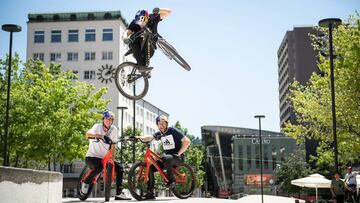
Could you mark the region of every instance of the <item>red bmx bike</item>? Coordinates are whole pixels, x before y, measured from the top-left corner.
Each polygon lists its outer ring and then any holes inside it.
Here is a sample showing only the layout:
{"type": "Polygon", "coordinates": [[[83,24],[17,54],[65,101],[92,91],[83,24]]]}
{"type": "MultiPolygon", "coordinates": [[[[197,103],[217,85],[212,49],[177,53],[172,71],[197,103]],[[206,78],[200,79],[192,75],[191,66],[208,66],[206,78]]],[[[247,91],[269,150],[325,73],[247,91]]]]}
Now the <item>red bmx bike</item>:
{"type": "Polygon", "coordinates": [[[111,187],[112,182],[114,182],[115,176],[115,165],[113,159],[113,154],[111,150],[111,146],[116,144],[120,141],[124,141],[122,139],[115,142],[109,141],[111,142],[107,142],[102,138],[96,138],[98,143],[100,141],[110,145],[107,152],[105,156],[102,160],[103,169],[102,173],[100,173],[93,178],[92,182],[89,186],[87,193],[83,193],[81,189],[85,179],[89,176],[92,171],[92,169],[85,165],[79,177],[77,187],[78,196],[80,200],[85,201],[89,196],[92,191],[94,185],[98,182],[100,175],[101,174],[102,174],[104,185],[105,197],[105,201],[109,201],[110,197],[111,187]]]}
{"type": "MultiPolygon", "coordinates": [[[[148,145],[143,161],[138,161],[133,164],[129,171],[128,178],[128,188],[132,196],[138,201],[145,200],[147,196],[151,195],[153,191],[154,187],[154,177],[153,173],[149,173],[150,171],[150,167],[152,166],[157,170],[166,184],[169,180],[168,176],[164,172],[162,168],[157,162],[163,164],[162,158],[155,153],[150,149],[149,144],[152,140],[146,142],[139,139],[135,139],[148,144],[148,145]]],[[[185,199],[191,196],[195,188],[195,177],[192,168],[184,162],[178,165],[173,167],[173,170],[176,181],[175,182],[175,187],[171,190],[173,194],[177,197],[181,199],[185,199]]]]}

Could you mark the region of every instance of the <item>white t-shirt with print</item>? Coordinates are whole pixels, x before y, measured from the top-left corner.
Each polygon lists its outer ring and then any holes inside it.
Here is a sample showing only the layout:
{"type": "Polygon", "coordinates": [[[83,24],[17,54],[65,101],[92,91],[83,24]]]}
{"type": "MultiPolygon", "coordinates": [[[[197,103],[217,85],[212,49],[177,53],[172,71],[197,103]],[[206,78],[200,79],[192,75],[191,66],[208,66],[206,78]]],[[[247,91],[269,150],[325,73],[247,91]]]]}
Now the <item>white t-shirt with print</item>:
{"type": "MultiPolygon", "coordinates": [[[[108,148],[109,150],[109,145],[104,143],[103,141],[99,141],[96,139],[89,139],[89,147],[87,152],[86,157],[93,157],[102,158],[106,155],[108,148]]],[[[118,131],[116,127],[112,125],[108,132],[105,132],[103,127],[101,122],[101,124],[96,124],[89,130],[88,130],[87,134],[97,134],[105,136],[110,130],[110,134],[108,135],[112,141],[116,141],[117,139],[118,131]]]]}

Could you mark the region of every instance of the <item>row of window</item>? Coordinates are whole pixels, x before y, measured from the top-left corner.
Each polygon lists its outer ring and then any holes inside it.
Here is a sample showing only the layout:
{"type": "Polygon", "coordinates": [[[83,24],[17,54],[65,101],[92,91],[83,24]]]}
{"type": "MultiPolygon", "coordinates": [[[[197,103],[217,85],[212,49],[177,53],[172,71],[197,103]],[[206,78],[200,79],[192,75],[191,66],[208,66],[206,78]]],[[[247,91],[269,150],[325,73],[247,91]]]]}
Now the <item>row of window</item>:
{"type": "MultiPolygon", "coordinates": [[[[79,30],[75,29],[71,29],[67,31],[67,42],[79,42],[79,30]]],[[[61,43],[62,41],[62,30],[51,30],[50,41],[52,43],[61,43]]],[[[85,34],[84,41],[87,42],[92,42],[96,41],[96,29],[85,29],[85,34]]],[[[113,29],[111,28],[106,28],[102,29],[102,41],[113,41],[113,29]]],[[[37,30],[35,31],[34,32],[34,43],[44,43],[45,41],[45,31],[43,30],[37,30]]]]}
{"type": "MultiPolygon", "coordinates": [[[[67,61],[78,61],[79,56],[78,52],[67,52],[67,61]]],[[[57,62],[61,61],[61,53],[50,53],[49,56],[49,61],[52,62],[57,62]]],[[[85,52],[84,55],[84,60],[87,61],[94,61],[96,58],[96,52],[85,52]]],[[[103,51],[102,54],[102,60],[113,60],[113,52],[111,51],[103,51]]],[[[33,58],[34,60],[38,59],[39,60],[44,61],[44,58],[45,54],[43,53],[33,53],[33,58]]]]}
{"type": "MultiPolygon", "coordinates": [[[[279,148],[280,156],[277,156],[277,150],[275,146],[271,146],[271,150],[269,146],[265,145],[263,151],[263,155],[264,169],[266,170],[270,170],[268,169],[274,170],[276,167],[276,165],[279,161],[284,162],[285,160],[285,147],[281,146],[280,150],[279,148]],[[269,156],[271,152],[271,156],[269,158],[269,156]],[[276,159],[280,158],[280,160],[276,159]]],[[[253,160],[253,159],[250,158],[246,159],[247,158],[242,158],[238,159],[238,170],[243,171],[244,169],[244,164],[246,160],[247,166],[246,170],[255,169],[260,169],[260,155],[259,150],[260,152],[259,145],[255,146],[255,166],[253,160]]],[[[252,146],[250,145],[246,145],[246,152],[247,157],[252,157],[252,153],[251,152],[252,146]]],[[[239,157],[244,157],[243,151],[243,147],[245,147],[245,146],[239,145],[239,157]]]]}

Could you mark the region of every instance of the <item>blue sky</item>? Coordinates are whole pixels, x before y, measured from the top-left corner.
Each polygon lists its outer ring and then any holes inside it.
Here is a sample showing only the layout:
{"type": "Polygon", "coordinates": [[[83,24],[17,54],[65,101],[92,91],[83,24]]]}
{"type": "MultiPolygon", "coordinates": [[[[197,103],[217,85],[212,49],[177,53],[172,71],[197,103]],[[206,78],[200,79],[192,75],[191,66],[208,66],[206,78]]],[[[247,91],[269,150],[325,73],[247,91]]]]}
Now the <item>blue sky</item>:
{"type": "MultiPolygon", "coordinates": [[[[287,30],[292,30],[294,26],[306,26],[317,25],[318,21],[324,18],[336,17],[346,20],[350,14],[360,10],[360,0],[306,0],[298,1],[284,0],[266,1],[254,0],[250,1],[240,0],[131,0],[97,0],[2,0],[0,10],[0,25],[10,23],[22,26],[23,32],[14,34],[13,43],[13,51],[18,52],[24,61],[26,55],[27,15],[31,13],[97,11],[120,10],[129,23],[137,10],[143,8],[166,7],[172,9],[172,15],[159,24],[159,33],[173,45],[179,51],[192,67],[190,73],[184,70],[174,62],[169,60],[160,52],[156,53],[152,60],[151,65],[155,67],[150,82],[150,89],[145,99],[169,113],[171,124],[178,120],[194,135],[201,136],[199,128],[203,125],[221,125],[258,129],[258,122],[253,115],[262,114],[267,117],[261,121],[263,130],[279,131],[279,114],[277,60],[277,50],[287,30]]],[[[9,40],[9,34],[0,30],[0,57],[4,58],[8,52],[9,40]]]]}

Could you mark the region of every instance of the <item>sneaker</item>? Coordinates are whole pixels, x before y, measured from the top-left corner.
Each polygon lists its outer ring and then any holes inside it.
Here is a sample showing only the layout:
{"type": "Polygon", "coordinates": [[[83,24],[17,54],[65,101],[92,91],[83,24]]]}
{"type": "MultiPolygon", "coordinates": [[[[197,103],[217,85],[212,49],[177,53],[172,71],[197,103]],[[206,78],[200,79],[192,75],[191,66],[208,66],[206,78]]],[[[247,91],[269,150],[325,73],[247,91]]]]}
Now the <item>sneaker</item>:
{"type": "Polygon", "coordinates": [[[84,194],[87,194],[89,189],[89,184],[83,183],[81,188],[81,192],[84,194]]]}
{"type": "Polygon", "coordinates": [[[166,187],[168,187],[170,189],[174,189],[176,184],[175,182],[171,182],[167,183],[166,187]]]}
{"type": "Polygon", "coordinates": [[[121,194],[115,195],[115,200],[130,200],[132,199],[128,197],[123,193],[119,193],[121,194]]]}
{"type": "Polygon", "coordinates": [[[140,73],[147,72],[148,71],[150,71],[154,68],[152,67],[145,66],[139,65],[138,65],[138,69],[140,73]]]}
{"type": "Polygon", "coordinates": [[[154,194],[155,193],[150,193],[145,196],[145,200],[155,200],[156,198],[154,194]]]}
{"type": "Polygon", "coordinates": [[[147,71],[144,73],[144,77],[149,79],[150,77],[151,79],[151,71],[147,71]]]}

